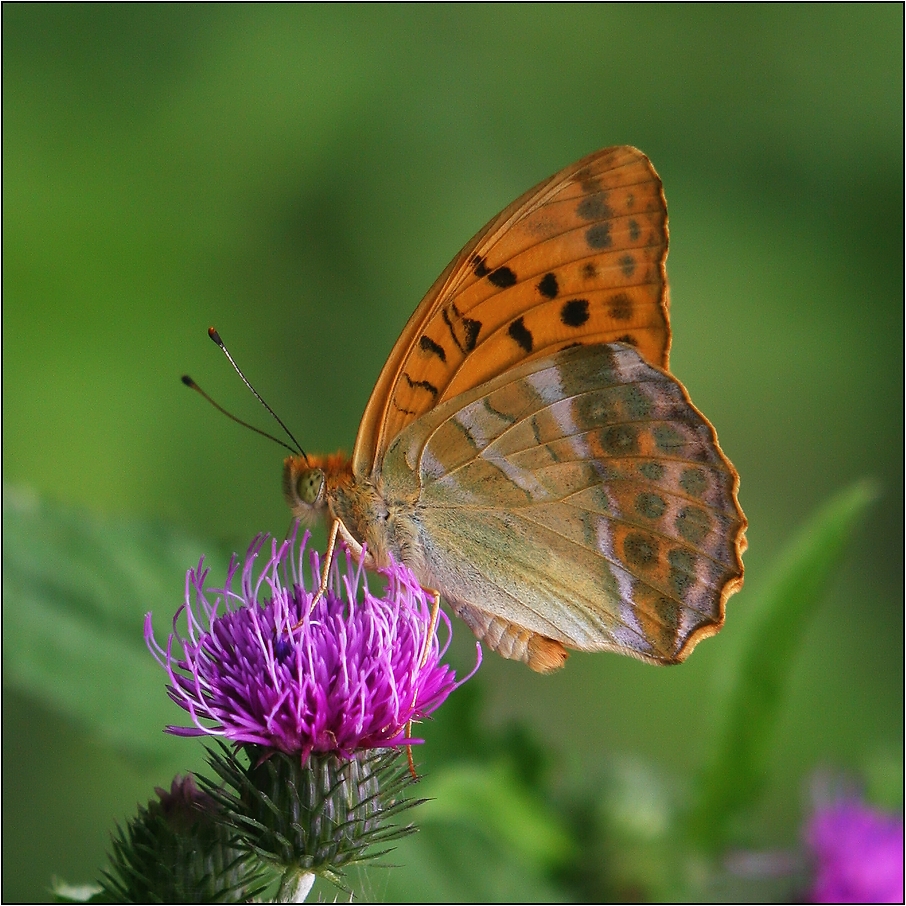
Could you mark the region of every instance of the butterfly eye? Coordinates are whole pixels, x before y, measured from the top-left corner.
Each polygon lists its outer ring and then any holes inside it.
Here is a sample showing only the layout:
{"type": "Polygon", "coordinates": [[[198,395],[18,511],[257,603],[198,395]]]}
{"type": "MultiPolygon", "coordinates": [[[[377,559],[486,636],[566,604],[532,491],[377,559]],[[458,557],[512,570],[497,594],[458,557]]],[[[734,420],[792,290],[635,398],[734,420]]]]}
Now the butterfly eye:
{"type": "Polygon", "coordinates": [[[309,469],[302,472],[298,478],[297,487],[298,498],[304,503],[311,506],[316,505],[321,497],[324,485],[324,472],[320,469],[309,469]]]}

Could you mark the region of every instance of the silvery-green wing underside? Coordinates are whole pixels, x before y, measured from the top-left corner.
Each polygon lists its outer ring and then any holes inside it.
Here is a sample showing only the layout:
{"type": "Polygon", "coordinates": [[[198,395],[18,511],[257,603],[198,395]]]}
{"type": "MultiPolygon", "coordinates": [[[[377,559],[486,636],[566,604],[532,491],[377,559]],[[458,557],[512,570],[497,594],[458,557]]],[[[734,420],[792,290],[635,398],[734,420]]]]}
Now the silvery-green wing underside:
{"type": "Polygon", "coordinates": [[[738,476],[718,445],[714,429],[692,404],[681,384],[622,344],[576,346],[525,364],[452,399],[414,421],[392,441],[380,468],[386,498],[418,498],[413,520],[424,555],[423,584],[433,584],[475,631],[503,654],[532,662],[524,651],[506,652],[516,636],[540,635],[579,650],[612,650],[659,663],[680,662],[700,639],[716,632],[723,623],[726,598],[742,585],[745,520],[736,499],[738,476]]]}

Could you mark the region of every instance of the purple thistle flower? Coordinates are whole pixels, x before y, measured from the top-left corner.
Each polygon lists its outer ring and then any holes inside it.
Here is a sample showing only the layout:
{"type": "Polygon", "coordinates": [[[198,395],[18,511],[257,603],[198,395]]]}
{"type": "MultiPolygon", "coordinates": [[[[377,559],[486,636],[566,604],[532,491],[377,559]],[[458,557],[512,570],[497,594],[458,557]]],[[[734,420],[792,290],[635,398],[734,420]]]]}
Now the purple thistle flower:
{"type": "Polygon", "coordinates": [[[429,639],[431,603],[409,569],[396,563],[379,572],[388,580],[384,598],[369,593],[362,566],[355,566],[347,552],[344,574],[334,558],[328,590],[311,610],[321,574],[318,553],[311,552],[308,586],[303,565],[309,535],[306,531],[296,552],[296,528],[290,539],[279,546],[271,539],[271,556],[257,577],[253,575],[256,559],[269,538],[261,534],[251,543],[243,563],[240,590],[231,589],[240,564],[234,556],[223,589],[209,588],[203,560],[187,574],[185,603],[177,610],[165,650],[155,642],[150,612],[145,621],[145,643],[170,677],[169,696],[190,714],[193,727],[167,727],[168,732],[183,736],[220,735],[238,744],[254,744],[307,758],[312,753],[332,752],[348,758],[357,750],[421,743],[406,736],[407,723],[430,716],[458,685],[453,669],[440,663],[452,635],[448,617],[440,615],[448,630],[447,643],[441,648],[435,628],[429,639]],[[176,624],[184,612],[188,633],[182,636],[176,624]],[[361,585],[364,600],[356,600],[361,585]]]}
{"type": "Polygon", "coordinates": [[[816,874],[809,896],[811,903],[894,903],[904,901],[904,826],[901,817],[883,813],[864,804],[857,797],[849,796],[818,807],[812,817],[805,836],[815,859],[816,874]]]}

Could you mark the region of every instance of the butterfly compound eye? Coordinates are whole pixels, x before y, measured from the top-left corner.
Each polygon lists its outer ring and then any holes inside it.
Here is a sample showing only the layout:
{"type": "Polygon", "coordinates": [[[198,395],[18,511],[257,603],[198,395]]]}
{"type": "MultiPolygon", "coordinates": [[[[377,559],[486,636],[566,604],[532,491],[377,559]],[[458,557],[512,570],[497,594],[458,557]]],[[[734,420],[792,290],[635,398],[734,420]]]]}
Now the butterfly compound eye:
{"type": "Polygon", "coordinates": [[[324,484],[324,472],[320,469],[307,469],[300,473],[297,483],[297,493],[300,501],[310,506],[314,506],[318,504],[322,496],[324,484]]]}

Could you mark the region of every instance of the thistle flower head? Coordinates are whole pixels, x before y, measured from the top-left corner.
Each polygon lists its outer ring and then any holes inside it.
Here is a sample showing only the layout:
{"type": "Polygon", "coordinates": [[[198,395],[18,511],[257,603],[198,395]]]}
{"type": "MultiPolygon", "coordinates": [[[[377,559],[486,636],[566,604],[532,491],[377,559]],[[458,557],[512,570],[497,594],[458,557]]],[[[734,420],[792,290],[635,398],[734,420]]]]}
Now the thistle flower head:
{"type": "Polygon", "coordinates": [[[901,817],[883,813],[866,805],[853,795],[820,806],[816,809],[807,828],[806,839],[814,857],[816,872],[809,899],[816,903],[877,903],[902,902],[904,893],[903,849],[904,845],[904,826],[901,817]]]}
{"type": "Polygon", "coordinates": [[[263,866],[239,845],[235,832],[218,820],[220,807],[217,801],[197,787],[192,775],[175,778],[169,791],[157,787],[158,798],[139,808],[138,815],[113,835],[110,863],[93,892],[91,902],[132,903],[158,902],[163,903],[192,902],[247,903],[259,897],[268,884],[263,866]]]}
{"type": "Polygon", "coordinates": [[[296,531],[282,545],[262,534],[253,541],[241,565],[234,556],[223,588],[210,588],[203,560],[187,574],[185,603],[178,609],[165,649],[154,640],[150,614],[146,615],[145,636],[149,648],[170,676],[169,696],[190,715],[192,726],[166,728],[182,736],[217,735],[239,744],[250,744],[307,758],[312,753],[334,753],[346,758],[358,750],[422,742],[406,736],[407,723],[430,716],[457,685],[453,669],[440,663],[449,643],[449,619],[440,614],[448,630],[447,642],[442,648],[431,620],[430,600],[409,569],[396,563],[381,571],[388,585],[382,597],[369,591],[362,569],[345,553],[333,559],[327,592],[312,606],[322,570],[317,553],[309,553],[309,570],[305,570],[307,531],[297,546],[296,531]],[[258,572],[254,565],[270,540],[270,556],[258,572]]]}

